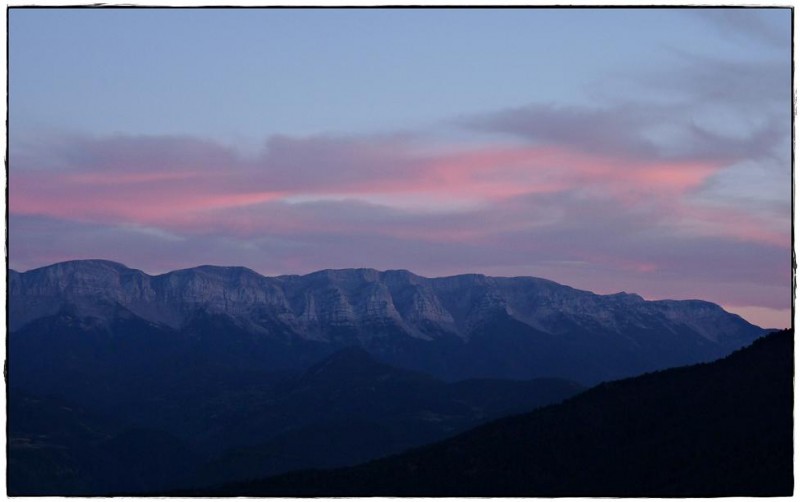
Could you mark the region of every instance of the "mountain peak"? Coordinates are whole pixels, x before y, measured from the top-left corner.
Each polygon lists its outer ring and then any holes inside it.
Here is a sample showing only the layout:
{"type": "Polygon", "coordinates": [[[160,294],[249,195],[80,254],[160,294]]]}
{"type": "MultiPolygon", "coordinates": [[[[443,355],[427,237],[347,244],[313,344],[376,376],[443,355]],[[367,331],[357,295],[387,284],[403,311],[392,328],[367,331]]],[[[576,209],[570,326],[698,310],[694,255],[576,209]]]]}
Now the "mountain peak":
{"type": "Polygon", "coordinates": [[[407,375],[411,375],[416,373],[385,364],[377,360],[363,348],[356,346],[350,346],[342,349],[310,367],[301,377],[300,384],[304,387],[313,386],[313,387],[330,385],[356,387],[368,382],[404,379],[407,375]]]}
{"type": "Polygon", "coordinates": [[[134,270],[118,262],[102,259],[80,259],[61,262],[46,266],[38,267],[27,272],[33,272],[51,269],[72,270],[111,269],[109,270],[119,271],[134,270]]]}
{"type": "Polygon", "coordinates": [[[200,273],[211,276],[225,278],[248,276],[260,278],[265,277],[250,268],[239,266],[201,265],[196,267],[188,268],[162,274],[162,276],[167,276],[178,273],[183,274],[195,274],[200,273]]]}
{"type": "Polygon", "coordinates": [[[613,294],[605,295],[610,298],[630,301],[641,302],[645,301],[644,298],[637,294],[633,293],[629,293],[623,291],[613,294]]]}

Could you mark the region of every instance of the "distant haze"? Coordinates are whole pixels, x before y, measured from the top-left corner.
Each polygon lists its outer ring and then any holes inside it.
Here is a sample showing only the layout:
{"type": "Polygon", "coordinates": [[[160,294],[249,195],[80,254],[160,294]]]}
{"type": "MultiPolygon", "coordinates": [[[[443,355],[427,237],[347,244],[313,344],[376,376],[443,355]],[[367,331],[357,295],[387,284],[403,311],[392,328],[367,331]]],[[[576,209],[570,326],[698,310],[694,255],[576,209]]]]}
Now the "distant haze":
{"type": "Polygon", "coordinates": [[[500,276],[537,276],[600,293],[635,292],[649,299],[706,299],[765,327],[787,327],[791,321],[791,12],[788,8],[670,9],[10,9],[9,16],[9,266],[20,271],[68,259],[106,258],[153,273],[205,264],[246,266],[268,276],[333,268],[407,269],[430,277],[472,272],[500,276]]]}

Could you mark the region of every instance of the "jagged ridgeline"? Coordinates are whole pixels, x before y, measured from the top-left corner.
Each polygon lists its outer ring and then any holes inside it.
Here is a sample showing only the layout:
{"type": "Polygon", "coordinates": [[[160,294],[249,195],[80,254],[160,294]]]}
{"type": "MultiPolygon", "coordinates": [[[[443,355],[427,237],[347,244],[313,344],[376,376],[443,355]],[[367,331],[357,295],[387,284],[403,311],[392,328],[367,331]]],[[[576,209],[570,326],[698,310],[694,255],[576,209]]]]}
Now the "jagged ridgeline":
{"type": "Polygon", "coordinates": [[[402,367],[423,371],[447,380],[481,377],[515,378],[562,377],[589,384],[667,367],[716,359],[762,336],[765,331],[707,301],[646,301],[634,294],[597,295],[542,279],[527,277],[506,278],[469,275],[428,279],[403,270],[381,272],[369,269],[327,270],[301,276],[265,277],[245,268],[204,266],[152,276],[113,262],[92,260],[62,263],[22,273],[9,271],[11,349],[19,355],[19,369],[29,363],[22,357],[31,349],[41,356],[53,347],[46,334],[55,327],[76,333],[68,345],[58,350],[80,351],[86,342],[100,352],[109,343],[104,361],[135,358],[139,353],[153,359],[181,352],[184,357],[213,358],[216,364],[264,370],[302,368],[346,346],[360,346],[382,361],[402,367]],[[132,345],[124,352],[111,348],[111,340],[132,345]]]}

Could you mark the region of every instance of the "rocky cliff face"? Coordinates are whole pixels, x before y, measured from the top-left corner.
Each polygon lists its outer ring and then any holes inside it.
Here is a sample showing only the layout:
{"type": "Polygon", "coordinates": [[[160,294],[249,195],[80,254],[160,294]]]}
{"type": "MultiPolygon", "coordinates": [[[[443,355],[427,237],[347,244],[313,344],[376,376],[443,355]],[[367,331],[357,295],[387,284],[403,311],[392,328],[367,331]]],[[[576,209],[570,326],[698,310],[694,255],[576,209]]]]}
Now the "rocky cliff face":
{"type": "MultiPolygon", "coordinates": [[[[634,294],[597,295],[533,277],[498,278],[472,274],[441,278],[424,278],[402,270],[380,272],[372,269],[325,270],[302,276],[264,277],[246,268],[205,266],[152,276],[109,261],[88,260],[61,263],[21,273],[9,271],[10,327],[14,332],[35,320],[55,315],[67,307],[75,316],[111,320],[121,309],[156,325],[179,331],[192,322],[198,314],[224,316],[242,331],[265,338],[289,334],[289,338],[338,345],[360,345],[396,363],[395,357],[412,362],[429,347],[459,356],[449,362],[437,361],[437,365],[467,367],[471,357],[482,357],[479,353],[467,355],[462,346],[480,338],[492,350],[503,342],[541,357],[550,350],[591,359],[594,351],[598,357],[612,350],[614,358],[656,357],[658,351],[681,352],[668,360],[693,362],[692,347],[698,346],[697,361],[729,352],[763,334],[761,329],[711,303],[699,301],[646,301],[634,294]],[[498,342],[484,340],[495,335],[498,342]]],[[[644,369],[655,369],[659,364],[643,364],[644,369]]]]}

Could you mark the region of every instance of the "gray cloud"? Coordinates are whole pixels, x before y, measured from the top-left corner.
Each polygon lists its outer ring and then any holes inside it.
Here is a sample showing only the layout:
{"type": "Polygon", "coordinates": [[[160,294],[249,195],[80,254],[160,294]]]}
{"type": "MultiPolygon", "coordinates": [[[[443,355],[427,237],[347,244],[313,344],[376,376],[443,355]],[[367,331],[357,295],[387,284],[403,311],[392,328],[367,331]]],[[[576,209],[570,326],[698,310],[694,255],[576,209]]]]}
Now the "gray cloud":
{"type": "MultiPolygon", "coordinates": [[[[784,143],[791,130],[791,82],[789,62],[762,61],[734,62],[677,53],[679,60],[676,70],[669,72],[637,73],[626,77],[646,93],[674,96],[670,103],[627,96],[607,96],[595,106],[566,106],[538,103],[459,119],[456,124],[475,131],[509,134],[538,145],[556,145],[585,152],[639,159],[711,160],[728,163],[749,159],[758,159],[776,155],[775,148],[784,143]]],[[[782,152],[783,158],[788,158],[788,152],[782,152]]]]}
{"type": "MultiPolygon", "coordinates": [[[[562,106],[550,104],[532,104],[523,107],[504,110],[479,116],[467,117],[458,121],[459,124],[477,131],[506,133],[526,139],[538,145],[555,145],[576,148],[584,152],[641,157],[651,157],[656,154],[656,147],[638,133],[641,128],[652,123],[655,117],[644,114],[638,108],[622,106],[603,108],[593,108],[582,106],[562,106]]],[[[651,108],[647,113],[654,113],[651,108]]]]}
{"type": "MultiPolygon", "coordinates": [[[[711,8],[709,9],[697,9],[689,11],[716,29],[722,34],[731,38],[751,42],[753,41],[777,47],[786,47],[790,42],[788,38],[790,21],[788,8],[781,9],[785,14],[786,24],[782,26],[771,23],[765,18],[765,13],[764,9],[748,8],[711,8]]],[[[778,9],[772,9],[770,14],[778,13],[778,9]]]]}

